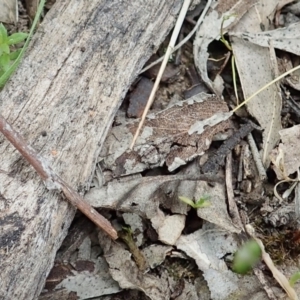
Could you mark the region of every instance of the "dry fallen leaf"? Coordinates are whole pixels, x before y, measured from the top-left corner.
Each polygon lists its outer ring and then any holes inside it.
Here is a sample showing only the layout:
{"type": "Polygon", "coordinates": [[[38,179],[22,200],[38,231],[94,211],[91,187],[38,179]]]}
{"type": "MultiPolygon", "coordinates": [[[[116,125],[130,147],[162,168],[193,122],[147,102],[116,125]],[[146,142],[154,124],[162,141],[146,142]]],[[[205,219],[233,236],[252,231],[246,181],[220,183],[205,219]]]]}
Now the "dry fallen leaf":
{"type": "Polygon", "coordinates": [[[285,175],[277,179],[286,179],[286,177],[294,173],[299,169],[300,165],[300,154],[299,150],[300,146],[300,124],[292,127],[281,130],[279,132],[281,138],[281,142],[278,147],[277,156],[273,155],[273,162],[276,168],[277,172],[281,172],[285,175]]]}
{"type": "MultiPolygon", "coordinates": [[[[237,37],[233,36],[231,38],[233,51],[237,68],[243,91],[244,97],[246,99],[262,87],[274,79],[276,72],[272,66],[272,59],[268,48],[259,46],[237,37]]],[[[247,103],[247,109],[252,116],[258,121],[263,130],[263,147],[262,160],[265,167],[269,166],[270,160],[269,155],[272,150],[279,140],[279,136],[278,132],[281,128],[281,97],[277,85],[272,85],[247,103]]],[[[268,17],[276,9],[277,1],[269,1],[266,4],[264,0],[260,0],[258,4],[250,9],[244,16],[241,21],[232,31],[247,31],[256,33],[261,31],[261,24],[267,26],[269,21],[268,17]]]]}
{"type": "MultiPolygon", "coordinates": [[[[172,212],[173,210],[172,206],[174,206],[174,213],[181,212],[181,216],[178,215],[181,222],[181,225],[174,230],[172,235],[168,236],[168,233],[173,226],[167,221],[174,216],[166,216],[164,212],[159,208],[165,200],[167,203],[166,194],[162,188],[163,183],[173,182],[169,176],[159,176],[157,177],[149,177],[139,178],[128,181],[119,182],[119,180],[114,180],[101,189],[97,188],[92,189],[86,194],[85,199],[95,207],[110,208],[128,212],[133,212],[141,216],[150,220],[154,229],[157,231],[160,239],[168,244],[174,244],[183,229],[185,216],[183,214],[187,214],[187,206],[178,200],[178,194],[175,204],[168,207],[172,212]]],[[[185,179],[182,175],[181,180],[185,179]]],[[[177,176],[176,182],[178,182],[178,178],[177,176]]]]}
{"type": "Polygon", "coordinates": [[[96,247],[91,247],[91,239],[87,236],[79,246],[77,250],[73,248],[73,255],[66,260],[57,259],[55,265],[52,269],[47,279],[45,288],[49,293],[43,293],[45,297],[48,296],[48,299],[68,299],[68,297],[64,297],[60,294],[63,290],[66,295],[76,294],[78,299],[84,299],[98,297],[108,294],[115,294],[121,290],[117,283],[113,280],[108,271],[108,266],[104,258],[99,256],[102,250],[96,247]]]}
{"type": "Polygon", "coordinates": [[[152,269],[158,266],[163,263],[168,252],[170,252],[173,248],[169,246],[153,244],[149,246],[144,248],[142,251],[149,265],[152,269]]]}
{"type": "MultiPolygon", "coordinates": [[[[260,32],[236,32],[230,33],[231,36],[235,36],[252,43],[264,47],[269,47],[271,42],[274,48],[278,49],[286,51],[280,55],[284,58],[279,58],[278,61],[280,73],[288,71],[294,67],[289,56],[289,52],[299,56],[300,54],[299,37],[300,39],[300,22],[299,22],[288,25],[290,26],[268,31],[260,32]]],[[[295,89],[300,90],[300,71],[298,70],[283,80],[289,84],[289,85],[295,89]]]]}
{"type": "Polygon", "coordinates": [[[118,292],[121,290],[117,283],[114,281],[108,272],[107,264],[104,258],[100,257],[96,259],[90,259],[89,262],[94,264],[94,271],[80,271],[72,270],[72,276],[69,276],[56,286],[56,290],[66,290],[69,292],[76,292],[78,299],[84,299],[98,297],[108,294],[113,294],[118,292]]]}
{"type": "MultiPolygon", "coordinates": [[[[176,244],[177,248],[185,252],[189,256],[195,259],[197,265],[200,270],[203,271],[203,275],[208,285],[211,294],[209,298],[214,300],[235,299],[242,299],[246,296],[254,296],[259,289],[260,284],[255,277],[246,276],[241,277],[229,270],[224,260],[225,255],[232,254],[238,249],[238,245],[233,235],[222,229],[214,225],[204,221],[203,228],[193,233],[179,238],[176,244]]],[[[261,300],[266,298],[257,298],[261,300]]]]}
{"type": "MultiPolygon", "coordinates": [[[[166,196],[162,187],[165,184],[176,181],[177,185],[180,180],[184,180],[188,178],[187,176],[177,175],[172,176],[161,176],[141,177],[130,180],[114,180],[110,182],[105,186],[101,188],[93,188],[88,192],[86,193],[85,198],[93,207],[101,208],[117,209],[121,211],[128,211],[136,213],[143,217],[150,219],[157,217],[157,213],[160,203],[163,202],[166,196]]],[[[181,210],[178,212],[178,206],[175,202],[175,213],[181,212],[184,215],[187,211],[186,205],[181,204],[181,210]]],[[[172,205],[168,208],[173,212],[172,205]]],[[[177,204],[179,201],[177,197],[177,204]]]]}
{"type": "Polygon", "coordinates": [[[233,223],[231,219],[228,214],[226,199],[226,193],[224,184],[215,183],[213,187],[206,182],[202,181],[197,184],[195,192],[195,199],[199,199],[205,195],[208,195],[210,204],[208,207],[202,208],[197,209],[197,215],[201,218],[210,222],[224,229],[229,232],[236,233],[241,232],[241,228],[236,227],[233,223]]]}
{"type": "Polygon", "coordinates": [[[220,39],[222,22],[225,17],[231,17],[223,22],[223,33],[227,32],[229,28],[236,24],[240,19],[257,1],[249,0],[235,0],[233,1],[221,0],[216,3],[216,7],[212,10],[210,14],[206,16],[202,24],[197,31],[194,42],[194,56],[195,64],[200,74],[202,79],[205,83],[215,94],[221,96],[223,89],[223,79],[218,75],[213,82],[208,76],[207,63],[209,57],[208,48],[209,45],[212,41],[220,39]]]}
{"type": "Polygon", "coordinates": [[[158,239],[165,244],[170,245],[174,245],[180,236],[185,226],[186,217],[184,215],[174,214],[175,215],[166,216],[163,221],[162,224],[158,224],[157,232],[158,234],[158,239]]]}
{"type": "Polygon", "coordinates": [[[200,171],[199,165],[196,161],[184,169],[174,176],[163,176],[141,177],[126,181],[114,180],[110,182],[104,187],[91,189],[84,198],[93,206],[99,208],[104,208],[117,209],[120,211],[133,212],[145,218],[150,219],[153,227],[157,232],[160,240],[167,244],[174,244],[179,236],[184,226],[185,216],[190,208],[185,204],[178,200],[179,196],[183,196],[197,200],[206,195],[209,195],[210,206],[198,209],[197,213],[199,217],[217,225],[229,232],[237,233],[241,230],[233,224],[228,214],[226,203],[224,184],[216,183],[212,186],[201,180],[191,181],[185,180],[188,178],[197,178],[200,171]],[[160,207],[161,205],[171,211],[174,215],[166,216],[160,208],[160,207]],[[174,222],[170,221],[175,218],[179,222],[174,229],[174,222]],[[172,234],[168,233],[171,229],[172,234]]]}
{"type": "MultiPolygon", "coordinates": [[[[287,27],[279,28],[274,30],[259,32],[248,32],[250,31],[244,32],[233,32],[229,35],[234,36],[250,42],[254,44],[258,45],[262,47],[269,47],[271,41],[274,48],[278,49],[298,55],[300,55],[300,47],[299,43],[300,35],[300,22],[292,24],[287,27]]],[[[237,31],[237,27],[233,30],[237,31]]]]}
{"type": "Polygon", "coordinates": [[[109,271],[113,279],[118,282],[121,288],[126,289],[136,289],[144,292],[150,299],[155,300],[161,300],[170,299],[170,291],[169,287],[166,273],[162,273],[161,277],[148,274],[143,274],[138,268],[131,258],[131,253],[123,248],[121,244],[114,242],[104,234],[101,232],[99,232],[99,242],[103,250],[106,259],[109,266],[109,271]]]}
{"type": "Polygon", "coordinates": [[[18,18],[18,1],[16,0],[0,0],[0,22],[7,23],[13,23],[17,22],[18,18]]]}

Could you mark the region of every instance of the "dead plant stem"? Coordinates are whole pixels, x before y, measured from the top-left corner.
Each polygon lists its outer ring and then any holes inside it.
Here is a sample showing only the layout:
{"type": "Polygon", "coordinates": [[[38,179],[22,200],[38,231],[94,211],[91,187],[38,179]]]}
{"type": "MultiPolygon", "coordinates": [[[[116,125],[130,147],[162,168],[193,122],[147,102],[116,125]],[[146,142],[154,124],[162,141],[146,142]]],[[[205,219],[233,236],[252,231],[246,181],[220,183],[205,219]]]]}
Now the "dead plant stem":
{"type": "Polygon", "coordinates": [[[182,7],[179,15],[173,32],[167,49],[161,66],[159,72],[157,76],[152,90],[143,113],[142,117],[140,121],[137,129],[133,138],[133,140],[130,146],[130,149],[132,149],[138,136],[145,121],[146,116],[154,100],[157,89],[158,91],[159,84],[167,64],[170,56],[173,50],[183,22],[189,6],[191,1],[192,0],[185,0],[182,7]]]}
{"type": "MultiPolygon", "coordinates": [[[[190,39],[199,27],[201,24],[207,12],[210,7],[212,0],[208,0],[205,7],[202,12],[202,13],[193,29],[192,30],[182,41],[175,46],[171,53],[171,54],[178,50],[181,47],[190,39]]],[[[159,63],[164,59],[164,57],[160,57],[160,58],[153,62],[149,65],[142,69],[140,73],[142,73],[159,63]]]]}

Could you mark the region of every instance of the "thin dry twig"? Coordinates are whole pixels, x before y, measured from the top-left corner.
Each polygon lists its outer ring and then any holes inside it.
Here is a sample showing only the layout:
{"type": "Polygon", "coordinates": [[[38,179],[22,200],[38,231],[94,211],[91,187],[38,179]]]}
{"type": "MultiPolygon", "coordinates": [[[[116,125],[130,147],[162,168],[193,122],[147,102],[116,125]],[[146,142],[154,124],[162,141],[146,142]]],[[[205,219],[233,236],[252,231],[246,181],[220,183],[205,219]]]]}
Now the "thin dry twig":
{"type": "Polygon", "coordinates": [[[255,142],[251,133],[250,132],[247,136],[247,140],[251,150],[254,162],[255,162],[259,175],[259,177],[261,181],[265,181],[267,179],[267,175],[261,159],[261,157],[256,146],[255,142]]]}
{"type": "Polygon", "coordinates": [[[234,195],[232,183],[232,152],[229,152],[226,158],[225,175],[225,180],[227,193],[228,203],[229,212],[231,217],[232,217],[233,223],[241,229],[243,229],[242,221],[241,221],[236,203],[234,197],[234,195]]]}
{"type": "Polygon", "coordinates": [[[0,113],[0,130],[3,134],[10,142],[22,155],[34,168],[44,182],[46,186],[49,190],[57,189],[62,190],[68,201],[85,215],[93,222],[99,227],[103,230],[114,240],[118,238],[117,232],[112,226],[109,221],[102,216],[89,204],[71,187],[50,168],[46,160],[38,155],[38,154],[31,146],[27,145],[26,141],[21,137],[19,133],[14,130],[10,124],[6,121],[4,117],[0,113]]]}
{"type": "Polygon", "coordinates": [[[241,151],[240,153],[239,166],[238,171],[237,180],[239,184],[242,182],[243,176],[243,158],[245,155],[245,145],[246,144],[242,143],[241,151]]]}
{"type": "Polygon", "coordinates": [[[266,279],[264,274],[260,269],[256,268],[254,268],[253,271],[256,276],[263,287],[268,296],[269,300],[276,300],[278,299],[275,295],[273,291],[269,285],[268,281],[266,279]]]}
{"type": "Polygon", "coordinates": [[[154,100],[155,95],[157,90],[159,86],[160,81],[163,74],[168,61],[173,49],[181,28],[186,14],[191,1],[192,0],[185,0],[182,7],[179,15],[173,32],[167,49],[161,66],[150,95],[145,108],[140,122],[133,138],[133,140],[130,146],[130,149],[132,149],[143,125],[147,114],[154,100]]]}
{"type": "Polygon", "coordinates": [[[300,69],[300,65],[297,66],[287,71],[276,78],[265,85],[250,96],[237,106],[230,112],[234,113],[235,112],[242,107],[247,103],[253,98],[273,84],[277,82],[285,77],[290,74],[294,72],[299,69],[300,69]]]}
{"type": "MultiPolygon", "coordinates": [[[[193,35],[201,24],[207,12],[210,7],[212,0],[208,0],[204,9],[196,24],[190,33],[179,43],[175,46],[171,53],[171,54],[173,53],[183,46],[193,35]]],[[[145,68],[141,70],[140,74],[144,72],[162,61],[164,58],[165,57],[160,57],[160,58],[153,62],[149,65],[145,67],[145,68]]]]}

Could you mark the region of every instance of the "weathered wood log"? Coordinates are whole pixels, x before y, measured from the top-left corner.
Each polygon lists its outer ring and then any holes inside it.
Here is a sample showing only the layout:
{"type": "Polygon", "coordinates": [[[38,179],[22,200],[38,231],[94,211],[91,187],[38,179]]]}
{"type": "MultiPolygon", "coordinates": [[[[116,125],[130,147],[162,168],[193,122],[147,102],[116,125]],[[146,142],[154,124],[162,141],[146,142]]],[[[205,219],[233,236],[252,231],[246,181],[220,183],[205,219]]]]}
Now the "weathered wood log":
{"type": "Polygon", "coordinates": [[[101,215],[70,186],[56,174],[53,171],[46,161],[30,146],[26,142],[18,132],[13,129],[9,123],[5,120],[0,113],[0,131],[6,138],[20,153],[31,165],[39,175],[43,181],[48,190],[55,190],[62,191],[65,197],[75,208],[79,210],[115,241],[118,237],[118,233],[106,218],[101,215]]]}
{"type": "MultiPolygon", "coordinates": [[[[53,170],[74,188],[83,193],[90,183],[98,154],[114,116],[130,85],[146,61],[157,48],[171,28],[183,0],[150,1],[132,0],[81,0],[73,1],[61,0],[56,3],[47,15],[34,37],[23,61],[15,74],[0,94],[0,102],[1,114],[20,132],[30,145],[49,161],[53,170]]],[[[33,299],[38,296],[54,260],[56,252],[65,236],[74,215],[74,210],[62,197],[58,192],[47,190],[39,177],[13,146],[0,135],[0,299],[33,299]]]]}

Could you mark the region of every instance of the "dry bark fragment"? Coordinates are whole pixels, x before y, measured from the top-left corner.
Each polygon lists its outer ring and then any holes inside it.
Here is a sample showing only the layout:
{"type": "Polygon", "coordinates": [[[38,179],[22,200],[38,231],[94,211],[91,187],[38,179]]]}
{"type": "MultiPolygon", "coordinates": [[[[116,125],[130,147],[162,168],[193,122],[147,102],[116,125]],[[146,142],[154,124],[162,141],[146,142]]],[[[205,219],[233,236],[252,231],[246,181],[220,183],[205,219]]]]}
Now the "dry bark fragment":
{"type": "Polygon", "coordinates": [[[238,144],[240,143],[242,139],[248,135],[254,128],[253,123],[249,122],[245,124],[229,138],[219,147],[217,151],[202,167],[202,169],[203,173],[207,173],[216,174],[219,168],[225,164],[225,158],[230,151],[238,144]]]}

